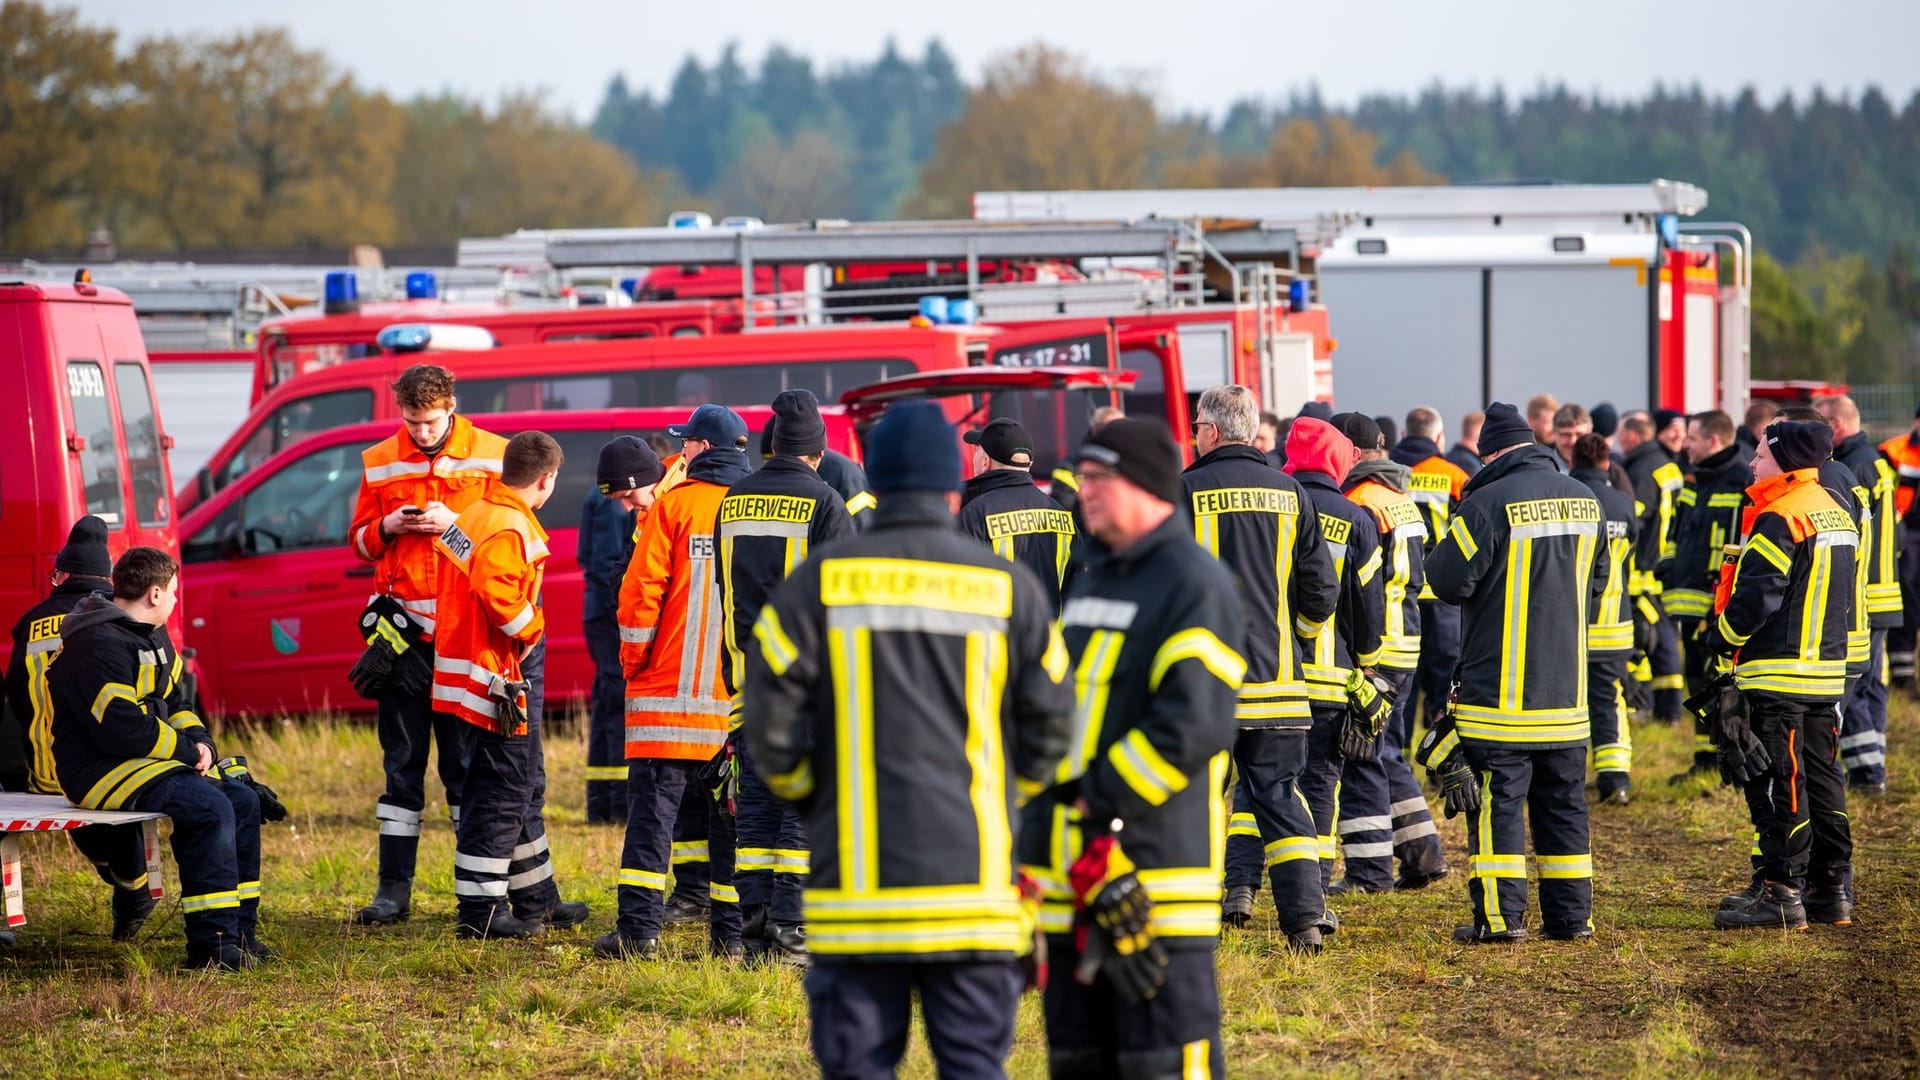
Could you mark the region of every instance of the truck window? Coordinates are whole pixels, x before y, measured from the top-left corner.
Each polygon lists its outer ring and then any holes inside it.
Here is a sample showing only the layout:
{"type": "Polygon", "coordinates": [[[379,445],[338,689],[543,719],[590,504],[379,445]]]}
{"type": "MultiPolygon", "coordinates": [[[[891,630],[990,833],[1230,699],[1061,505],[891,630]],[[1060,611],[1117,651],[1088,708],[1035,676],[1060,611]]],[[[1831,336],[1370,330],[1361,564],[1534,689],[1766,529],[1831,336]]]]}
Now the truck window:
{"type": "Polygon", "coordinates": [[[215,478],[215,490],[223,488],[303,436],[372,420],[373,394],[370,389],[359,388],[313,395],[289,402],[260,424],[215,478]]]}
{"type": "Polygon", "coordinates": [[[88,360],[71,360],[67,369],[70,399],[75,433],[86,442],[79,457],[87,513],[99,516],[113,529],[123,527],[123,496],[120,472],[119,439],[101,364],[88,360]]]}
{"type": "Polygon", "coordinates": [[[137,361],[115,363],[115,379],[126,440],[128,464],[132,482],[135,520],[142,526],[163,526],[170,518],[170,495],[166,490],[160,433],[145,370],[137,361]]]}
{"type": "Polygon", "coordinates": [[[334,366],[344,362],[379,355],[378,346],[370,342],[350,343],[295,344],[283,342],[271,348],[268,367],[268,388],[278,386],[300,375],[334,366]]]}
{"type": "Polygon", "coordinates": [[[1036,478],[1046,479],[1090,434],[1091,416],[1094,409],[1110,402],[1110,393],[1079,391],[1066,393],[1050,390],[1001,390],[990,394],[988,413],[990,418],[1011,418],[1021,423],[1033,437],[1035,455],[1031,470],[1036,478]]]}
{"type": "Polygon", "coordinates": [[[514,411],[550,411],[637,407],[691,407],[710,402],[740,406],[766,404],[784,390],[805,388],[813,391],[822,403],[834,403],[846,389],[916,372],[917,368],[905,358],[868,360],[805,361],[744,365],[708,365],[690,369],[637,370],[591,374],[555,375],[461,380],[458,387],[460,410],[470,415],[514,411]]]}
{"type": "MultiPolygon", "coordinates": [[[[254,556],[345,545],[362,473],[359,446],[328,446],[295,460],[263,481],[243,497],[238,517],[242,550],[254,556]]],[[[198,552],[208,540],[217,552],[221,538],[197,535],[188,541],[198,552]]],[[[208,529],[217,529],[220,523],[215,521],[208,529]]]]}
{"type": "Polygon", "coordinates": [[[645,404],[647,372],[610,372],[558,376],[460,380],[457,386],[457,399],[462,413],[479,414],[513,411],[555,411],[634,407],[645,404]]]}

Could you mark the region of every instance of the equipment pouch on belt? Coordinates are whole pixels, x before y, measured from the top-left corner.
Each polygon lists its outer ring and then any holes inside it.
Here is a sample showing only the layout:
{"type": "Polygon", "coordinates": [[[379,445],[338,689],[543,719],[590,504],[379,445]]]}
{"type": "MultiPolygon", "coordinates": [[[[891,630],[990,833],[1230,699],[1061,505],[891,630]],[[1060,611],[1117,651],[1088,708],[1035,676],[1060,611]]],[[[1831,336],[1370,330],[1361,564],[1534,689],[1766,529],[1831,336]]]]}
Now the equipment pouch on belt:
{"type": "Polygon", "coordinates": [[[1392,684],[1371,670],[1357,668],[1347,677],[1346,690],[1349,706],[1339,734],[1338,750],[1342,758],[1352,760],[1369,761],[1375,759],[1377,738],[1384,730],[1395,701],[1392,684]]]}
{"type": "Polygon", "coordinates": [[[432,681],[432,663],[424,637],[424,627],[395,600],[385,596],[374,596],[359,618],[359,630],[368,647],[349,673],[349,680],[360,695],[373,701],[390,693],[406,696],[423,696],[430,692],[432,681]]]}

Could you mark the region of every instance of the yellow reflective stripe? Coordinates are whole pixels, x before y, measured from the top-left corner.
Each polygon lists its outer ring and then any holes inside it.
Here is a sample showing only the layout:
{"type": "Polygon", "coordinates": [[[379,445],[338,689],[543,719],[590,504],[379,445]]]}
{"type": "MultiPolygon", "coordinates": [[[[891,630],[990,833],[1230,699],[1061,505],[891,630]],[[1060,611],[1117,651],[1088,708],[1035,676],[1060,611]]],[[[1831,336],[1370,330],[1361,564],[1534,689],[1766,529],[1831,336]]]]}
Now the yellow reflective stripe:
{"type": "MultiPolygon", "coordinates": [[[[1076,698],[1073,741],[1069,743],[1069,751],[1055,770],[1055,783],[1062,783],[1083,775],[1097,753],[1109,691],[1109,684],[1124,645],[1125,635],[1120,631],[1096,630],[1090,634],[1081,654],[1074,674],[1076,698]]],[[[1056,823],[1055,836],[1065,835],[1065,827],[1056,823]]],[[[1073,862],[1070,858],[1059,865],[1062,873],[1073,862]]]]}
{"type": "Polygon", "coordinates": [[[124,683],[110,682],[103,686],[92,703],[91,712],[96,721],[104,722],[104,713],[114,699],[123,699],[139,707],[140,700],[132,686],[124,683]]]}
{"type": "Polygon", "coordinates": [[[809,920],[807,942],[809,952],[820,955],[905,954],[921,955],[951,952],[1002,952],[1016,955],[1029,947],[1030,939],[1025,919],[1015,917],[996,924],[967,920],[888,923],[821,923],[809,920]]]}
{"type": "Polygon", "coordinates": [[[1006,635],[997,631],[970,631],[966,636],[966,661],[964,693],[967,707],[965,749],[971,772],[969,795],[974,814],[979,854],[979,882],[1010,881],[1013,873],[1011,860],[1012,840],[1005,786],[1006,765],[1001,736],[1001,707],[1007,677],[1008,655],[1006,635]]]}
{"type": "Polygon", "coordinates": [[[776,795],[788,801],[799,801],[812,793],[814,786],[810,760],[803,757],[794,769],[784,772],[766,775],[764,779],[769,789],[776,795]]]}
{"type": "Polygon", "coordinates": [[[1307,837],[1283,837],[1264,845],[1265,865],[1268,869],[1286,862],[1305,860],[1319,860],[1319,842],[1317,837],[1307,837]]]}
{"type": "Polygon", "coordinates": [[[1710,495],[1706,503],[1711,508],[1737,508],[1743,505],[1745,496],[1743,492],[1721,492],[1710,495]]]}
{"type": "Polygon", "coordinates": [[[878,884],[877,755],[874,751],[874,719],[870,629],[858,626],[829,628],[828,643],[835,706],[836,802],[839,869],[847,889],[856,893],[871,892],[878,884]]]}
{"type": "Polygon", "coordinates": [[[1066,678],[1071,660],[1057,621],[1049,625],[1047,647],[1041,658],[1041,666],[1052,682],[1059,684],[1066,678]]]}
{"type": "MultiPolygon", "coordinates": [[[[1469,857],[1469,875],[1484,878],[1524,878],[1526,874],[1524,855],[1473,855],[1469,857]]],[[[1490,909],[1498,904],[1490,900],[1486,906],[1490,909]]]]}
{"type": "Polygon", "coordinates": [[[178,748],[179,736],[174,728],[166,724],[156,724],[157,734],[154,745],[145,756],[154,759],[167,759],[173,757],[178,748]]]}
{"type": "Polygon", "coordinates": [[[755,638],[761,645],[762,653],[770,671],[777,677],[784,675],[798,659],[798,651],[781,626],[777,611],[769,604],[763,610],[754,627],[755,638]]]}
{"type": "Polygon", "coordinates": [[[1540,854],[1535,856],[1539,877],[1543,879],[1567,879],[1590,878],[1594,875],[1591,854],[1567,855],[1548,855],[1540,854]]]}
{"type": "Polygon", "coordinates": [[[1255,817],[1251,812],[1239,811],[1232,814],[1230,819],[1229,836],[1245,836],[1258,837],[1260,834],[1255,817]]]}
{"type": "Polygon", "coordinates": [[[1203,902],[1155,903],[1151,916],[1151,930],[1156,937],[1211,937],[1219,934],[1221,910],[1219,900],[1215,899],[1203,902]]]}
{"type": "Polygon", "coordinates": [[[236,889],[181,897],[180,905],[181,911],[188,913],[235,908],[240,905],[240,897],[236,889]]]}
{"type": "Polygon", "coordinates": [[[875,496],[870,492],[862,491],[846,501],[846,507],[850,516],[856,516],[865,511],[873,509],[877,504],[875,496]]]}
{"type": "Polygon", "coordinates": [[[114,810],[122,808],[126,799],[148,782],[166,772],[187,768],[183,763],[169,759],[155,760],[140,758],[124,761],[110,769],[108,773],[93,785],[80,801],[80,805],[88,808],[114,810]]]}
{"type": "Polygon", "coordinates": [[[1824,625],[1832,580],[1832,548],[1823,544],[1815,544],[1808,583],[1799,645],[1799,657],[1804,660],[1816,660],[1820,657],[1824,636],[1824,625]]]}
{"type": "Polygon", "coordinates": [[[718,884],[709,882],[709,897],[712,902],[739,904],[740,900],[736,886],[718,884]]]}
{"type": "Polygon", "coordinates": [[[1159,806],[1188,785],[1188,778],[1164,759],[1141,730],[1135,729],[1109,747],[1107,755],[1109,762],[1133,791],[1151,806],[1159,806]]]}
{"type": "Polygon", "coordinates": [[[262,890],[261,882],[257,881],[240,882],[236,891],[240,901],[252,899],[256,900],[260,898],[262,890]]]}
{"type": "Polygon", "coordinates": [[[1180,1080],[1211,1080],[1210,1057],[1211,1044],[1209,1039],[1202,1039],[1183,1044],[1181,1049],[1182,1057],[1180,1080]]]}
{"type": "Polygon", "coordinates": [[[1764,558],[1783,574],[1790,571],[1791,559],[1765,535],[1756,534],[1748,538],[1747,550],[1764,558]]]}
{"type": "Polygon", "coordinates": [[[623,887],[635,887],[660,891],[666,891],[666,874],[639,869],[622,867],[619,871],[618,884],[623,887]]]}
{"type": "Polygon", "coordinates": [[[1174,664],[1187,659],[1198,660],[1217,678],[1235,690],[1241,686],[1247,666],[1245,660],[1205,627],[1191,627],[1168,638],[1155,653],[1150,669],[1149,690],[1157,690],[1165,674],[1174,664]]]}
{"type": "Polygon", "coordinates": [[[709,857],[709,846],[707,841],[672,841],[670,860],[673,865],[694,862],[706,862],[709,857]]]}
{"type": "Polygon", "coordinates": [[[1695,618],[1704,619],[1711,613],[1712,599],[1709,593],[1696,589],[1670,588],[1664,592],[1662,600],[1666,612],[1671,616],[1679,618],[1695,618]]]}
{"type": "Polygon", "coordinates": [[[1729,643],[1736,646],[1744,645],[1749,639],[1751,635],[1741,634],[1736,631],[1723,613],[1718,619],[1716,625],[1720,634],[1729,643]]]}
{"type": "Polygon", "coordinates": [[[586,767],[586,779],[591,782],[601,782],[624,781],[629,777],[629,767],[625,765],[613,766],[590,766],[586,767]]]}
{"type": "Polygon", "coordinates": [[[1358,581],[1363,586],[1370,583],[1372,579],[1382,569],[1382,557],[1380,552],[1377,548],[1358,570],[1358,581]]]}
{"type": "Polygon", "coordinates": [[[1454,542],[1466,559],[1470,562],[1475,558],[1479,550],[1463,518],[1455,516],[1447,527],[1446,536],[1454,542]]]}

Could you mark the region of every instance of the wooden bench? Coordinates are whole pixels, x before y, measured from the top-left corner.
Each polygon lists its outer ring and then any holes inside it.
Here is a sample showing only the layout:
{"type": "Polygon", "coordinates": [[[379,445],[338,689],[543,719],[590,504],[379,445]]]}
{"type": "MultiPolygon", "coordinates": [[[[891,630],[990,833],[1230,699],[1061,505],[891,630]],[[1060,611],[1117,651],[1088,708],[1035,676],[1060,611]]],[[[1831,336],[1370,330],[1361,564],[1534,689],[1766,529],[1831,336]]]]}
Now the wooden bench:
{"type": "Polygon", "coordinates": [[[96,825],[139,824],[146,863],[149,895],[157,899],[164,895],[159,849],[158,824],[166,815],[147,812],[91,810],[76,807],[60,796],[0,791],[0,877],[3,881],[6,928],[17,928],[25,923],[18,833],[66,831],[96,825]]]}

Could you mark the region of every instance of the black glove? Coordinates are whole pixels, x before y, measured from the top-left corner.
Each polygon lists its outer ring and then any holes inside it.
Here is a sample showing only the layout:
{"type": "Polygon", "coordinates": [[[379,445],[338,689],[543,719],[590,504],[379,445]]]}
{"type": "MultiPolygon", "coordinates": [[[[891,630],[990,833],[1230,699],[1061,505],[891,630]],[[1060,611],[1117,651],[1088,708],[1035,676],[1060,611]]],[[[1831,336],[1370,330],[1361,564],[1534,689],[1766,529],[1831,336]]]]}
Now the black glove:
{"type": "Polygon", "coordinates": [[[1717,763],[1723,779],[1729,783],[1743,785],[1766,775],[1773,763],[1762,742],[1753,731],[1748,703],[1740,692],[1728,686],[1721,694],[1708,725],[1716,748],[1717,763]]]}
{"type": "Polygon", "coordinates": [[[275,792],[255,777],[249,768],[245,757],[236,755],[224,758],[217,762],[214,771],[223,779],[230,782],[243,784],[253,789],[260,803],[262,820],[270,822],[284,821],[288,816],[288,811],[275,792]]]}
{"type": "Polygon", "coordinates": [[[1079,984],[1089,986],[1103,973],[1123,1000],[1135,1005],[1154,998],[1165,983],[1165,970],[1171,960],[1164,947],[1155,939],[1151,927],[1152,902],[1113,833],[1093,838],[1069,871],[1079,910],[1080,961],[1073,976],[1079,984]]]}
{"type": "Polygon", "coordinates": [[[1463,813],[1471,813],[1481,807],[1481,792],[1478,778],[1469,763],[1456,733],[1452,713],[1442,713],[1425,734],[1415,752],[1415,762],[1428,768],[1441,792],[1445,817],[1450,819],[1463,813]]]}
{"type": "Polygon", "coordinates": [[[1369,669],[1355,669],[1347,678],[1346,689],[1349,705],[1339,734],[1338,751],[1341,757],[1349,760],[1370,761],[1375,758],[1378,737],[1385,728],[1395,702],[1392,684],[1369,669]]]}
{"type": "Polygon", "coordinates": [[[372,699],[391,693],[417,697],[428,692],[432,680],[431,659],[425,654],[424,627],[393,598],[375,595],[369,602],[359,619],[359,631],[368,647],[349,673],[349,680],[361,696],[372,699]]]}

